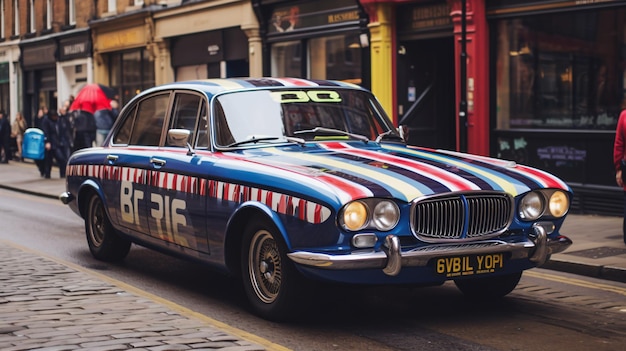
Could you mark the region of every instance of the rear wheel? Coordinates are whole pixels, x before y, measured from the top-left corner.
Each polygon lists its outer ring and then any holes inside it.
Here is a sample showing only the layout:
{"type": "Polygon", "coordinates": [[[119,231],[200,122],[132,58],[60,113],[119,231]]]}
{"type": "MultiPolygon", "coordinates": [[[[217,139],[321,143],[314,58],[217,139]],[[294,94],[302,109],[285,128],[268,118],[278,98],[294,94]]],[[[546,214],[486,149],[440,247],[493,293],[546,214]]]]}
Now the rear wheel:
{"type": "Polygon", "coordinates": [[[85,220],[85,228],[86,236],[90,251],[95,258],[104,261],[118,261],[124,259],[130,250],[131,242],[118,234],[114,229],[111,224],[101,199],[98,195],[94,194],[89,200],[85,220]]]}
{"type": "Polygon", "coordinates": [[[241,257],[241,267],[244,290],[254,312],[263,317],[272,320],[282,320],[289,319],[294,313],[297,308],[298,297],[302,287],[300,274],[286,255],[286,247],[272,222],[266,221],[255,221],[247,227],[244,236],[241,257]]]}
{"type": "Polygon", "coordinates": [[[512,274],[492,277],[468,279],[462,280],[455,280],[456,285],[466,297],[477,300],[497,299],[505,296],[511,292],[517,285],[522,276],[522,272],[518,272],[512,274]]]}

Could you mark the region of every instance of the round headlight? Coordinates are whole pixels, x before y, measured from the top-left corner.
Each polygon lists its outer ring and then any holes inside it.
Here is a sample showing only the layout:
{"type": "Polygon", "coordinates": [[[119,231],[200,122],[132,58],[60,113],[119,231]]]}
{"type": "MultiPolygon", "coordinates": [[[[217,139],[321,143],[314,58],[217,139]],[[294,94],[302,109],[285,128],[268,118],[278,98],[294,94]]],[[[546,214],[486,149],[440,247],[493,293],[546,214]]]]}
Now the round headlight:
{"type": "Polygon", "coordinates": [[[569,201],[568,196],[564,192],[560,191],[555,191],[551,196],[549,200],[549,209],[552,216],[559,218],[565,215],[569,208],[569,201]]]}
{"type": "Polygon", "coordinates": [[[363,202],[356,201],[349,204],[344,208],[343,215],[343,223],[346,229],[354,231],[363,228],[367,222],[368,215],[368,211],[366,206],[363,202]]]}
{"type": "Polygon", "coordinates": [[[383,231],[387,231],[393,229],[399,221],[399,210],[397,206],[394,202],[390,201],[381,201],[375,206],[372,220],[377,229],[383,231]]]}
{"type": "Polygon", "coordinates": [[[544,200],[542,195],[536,192],[530,192],[522,198],[520,202],[519,209],[519,214],[522,219],[529,220],[534,220],[540,217],[544,210],[544,200]]]}

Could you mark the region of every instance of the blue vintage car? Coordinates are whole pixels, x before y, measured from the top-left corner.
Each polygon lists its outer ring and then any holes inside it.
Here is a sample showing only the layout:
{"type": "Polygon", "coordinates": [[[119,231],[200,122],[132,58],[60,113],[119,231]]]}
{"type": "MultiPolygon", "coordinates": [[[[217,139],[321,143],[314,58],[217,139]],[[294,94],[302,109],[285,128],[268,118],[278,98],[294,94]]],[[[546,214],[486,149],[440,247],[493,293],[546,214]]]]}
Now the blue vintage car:
{"type": "Polygon", "coordinates": [[[103,146],[74,152],[67,166],[67,190],[60,199],[84,219],[88,248],[97,259],[109,261],[125,259],[132,243],[204,263],[241,278],[253,311],[266,318],[280,320],[297,310],[306,282],[314,280],[355,284],[439,284],[452,279],[463,293],[474,298],[500,298],[514,289],[524,270],[542,265],[552,254],[565,250],[572,242],[558,233],[571,203],[572,191],[562,180],[542,171],[511,162],[449,151],[407,146],[400,131],[394,127],[371,92],[354,85],[335,81],[313,81],[290,78],[267,78],[259,79],[221,79],[174,83],[146,90],[125,106],[103,146]]]}

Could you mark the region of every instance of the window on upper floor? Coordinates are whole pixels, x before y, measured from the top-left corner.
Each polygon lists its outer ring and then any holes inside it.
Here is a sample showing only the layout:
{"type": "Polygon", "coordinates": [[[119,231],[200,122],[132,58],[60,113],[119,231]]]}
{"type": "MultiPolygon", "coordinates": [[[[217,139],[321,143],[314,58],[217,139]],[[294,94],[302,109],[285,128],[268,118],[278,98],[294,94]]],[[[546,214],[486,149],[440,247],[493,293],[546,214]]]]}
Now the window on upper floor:
{"type": "Polygon", "coordinates": [[[0,38],[4,39],[6,37],[5,28],[6,21],[5,12],[6,14],[5,0],[0,0],[0,38]]]}
{"type": "Polygon", "coordinates": [[[144,0],[131,0],[131,4],[134,6],[143,6],[144,4],[144,0]]]}
{"type": "Polygon", "coordinates": [[[107,3],[107,12],[110,13],[116,13],[117,11],[116,0],[108,0],[107,3]]]}
{"type": "Polygon", "coordinates": [[[20,22],[18,6],[19,6],[19,0],[13,0],[13,6],[12,13],[14,21],[13,22],[13,36],[17,36],[20,35],[20,22]]]}
{"type": "Polygon", "coordinates": [[[68,9],[67,16],[67,24],[71,25],[75,25],[76,23],[75,3],[76,0],[66,0],[67,8],[68,9]]]}
{"type": "Polygon", "coordinates": [[[36,16],[35,11],[34,0],[29,0],[28,5],[28,27],[29,33],[35,33],[36,31],[36,16]]]}
{"type": "Polygon", "coordinates": [[[46,22],[45,25],[45,29],[52,29],[53,15],[52,0],[48,0],[46,1],[46,5],[45,12],[46,10],[45,17],[46,22]]]}

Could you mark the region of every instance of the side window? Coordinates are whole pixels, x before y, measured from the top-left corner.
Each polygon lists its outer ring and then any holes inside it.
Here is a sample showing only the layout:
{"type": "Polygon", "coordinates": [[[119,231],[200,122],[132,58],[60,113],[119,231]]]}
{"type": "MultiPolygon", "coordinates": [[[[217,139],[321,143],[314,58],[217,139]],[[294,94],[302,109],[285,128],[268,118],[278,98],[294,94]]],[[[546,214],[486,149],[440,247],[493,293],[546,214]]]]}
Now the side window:
{"type": "Polygon", "coordinates": [[[125,115],[120,117],[123,121],[121,126],[118,130],[113,140],[113,144],[121,144],[126,145],[130,142],[130,138],[135,119],[137,108],[137,104],[131,108],[127,110],[128,112],[124,114],[125,115]]]}
{"type": "Polygon", "coordinates": [[[199,123],[198,124],[198,134],[196,148],[208,148],[209,143],[208,134],[208,115],[206,103],[204,99],[202,99],[201,103],[199,123]]]}
{"type": "Polygon", "coordinates": [[[169,129],[185,129],[191,132],[189,141],[192,145],[195,138],[195,130],[198,118],[200,103],[202,99],[200,96],[191,94],[181,93],[177,93],[175,97],[173,114],[170,122],[169,129]]]}
{"type": "Polygon", "coordinates": [[[152,96],[138,103],[138,108],[132,133],[129,144],[133,145],[154,146],[159,146],[163,125],[167,111],[170,93],[152,96]]]}

